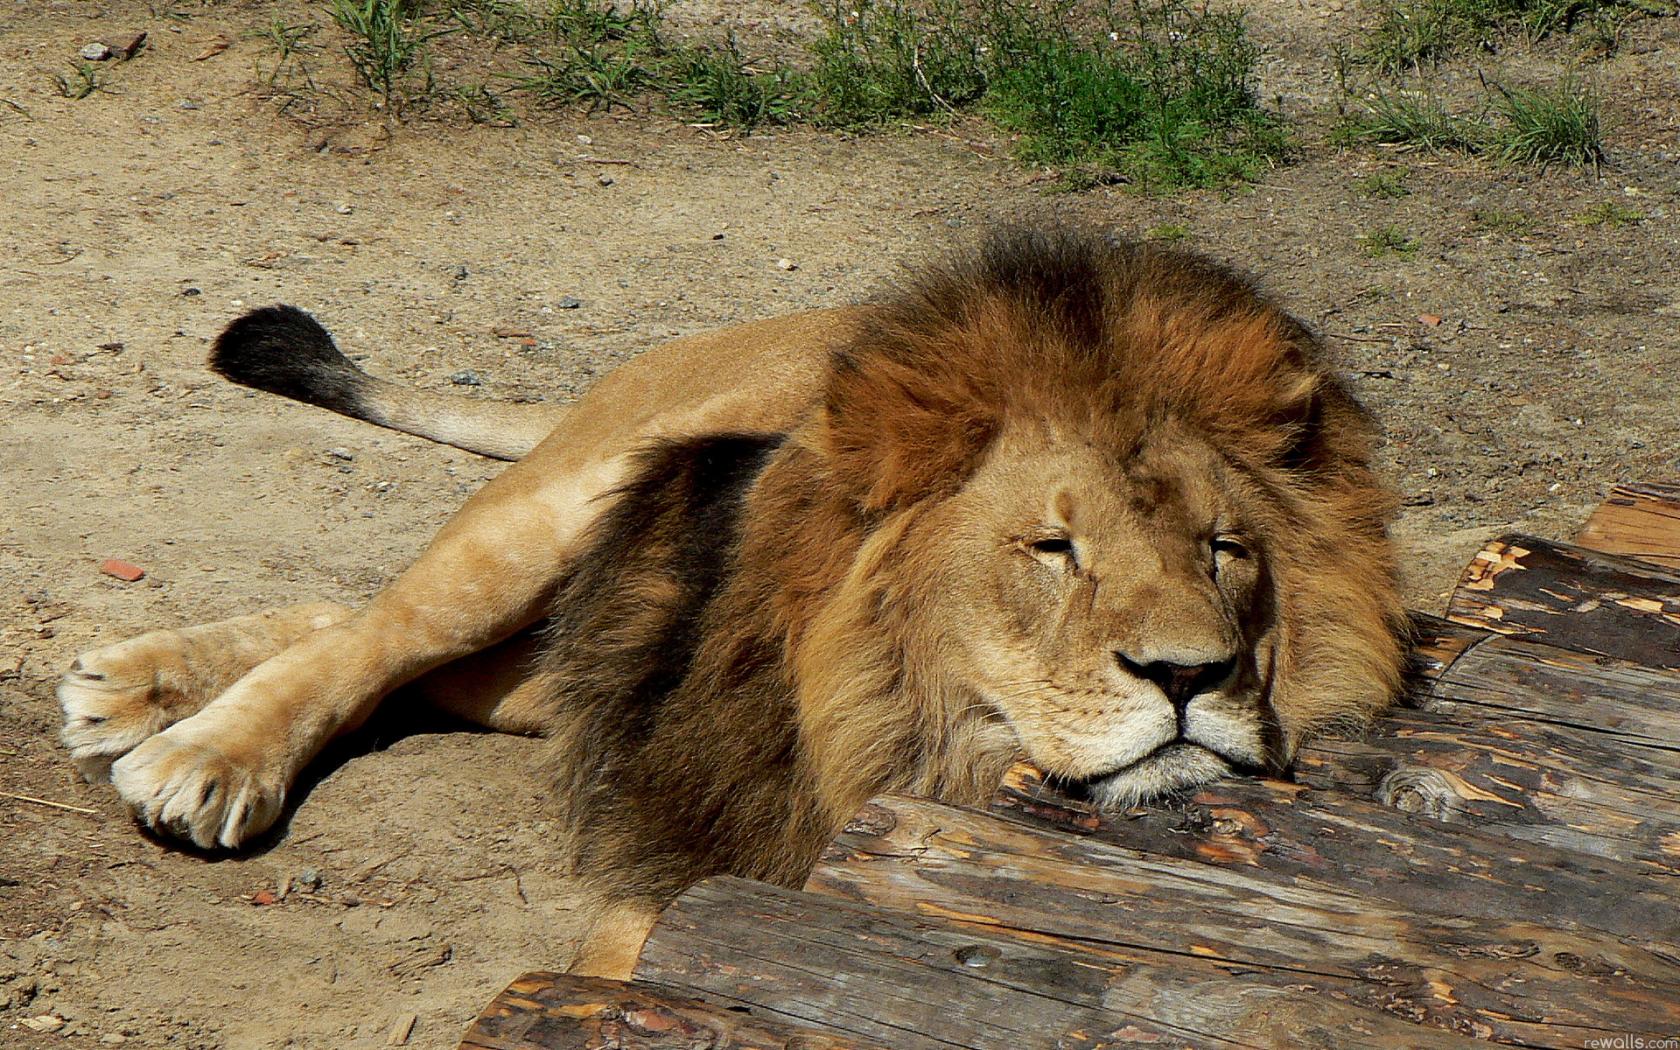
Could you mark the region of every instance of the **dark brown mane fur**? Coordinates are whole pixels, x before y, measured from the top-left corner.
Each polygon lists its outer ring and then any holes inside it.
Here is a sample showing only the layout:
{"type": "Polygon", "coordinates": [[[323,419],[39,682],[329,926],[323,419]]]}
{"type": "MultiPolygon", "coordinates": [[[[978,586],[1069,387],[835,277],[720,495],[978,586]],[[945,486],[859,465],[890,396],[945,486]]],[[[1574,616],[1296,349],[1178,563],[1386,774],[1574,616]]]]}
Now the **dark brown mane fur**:
{"type": "Polygon", "coordinates": [[[1288,634],[1273,689],[1325,694],[1316,721],[1360,720],[1388,694],[1399,664],[1392,568],[1382,533],[1392,504],[1369,467],[1374,427],[1330,372],[1312,335],[1228,270],[1187,254],[1079,235],[1014,232],[931,272],[873,310],[854,342],[834,359],[825,398],[791,435],[704,435],[647,450],[557,596],[541,674],[550,682],[560,797],[569,810],[578,868],[610,897],[661,904],[697,879],[722,872],[796,884],[842,820],[873,792],[917,789],[971,802],[987,792],[1010,758],[995,718],[968,716],[972,698],[948,695],[918,654],[917,589],[902,577],[914,555],[906,538],[925,509],[960,490],[1011,418],[1061,422],[1124,455],[1158,422],[1171,418],[1203,435],[1267,497],[1260,516],[1288,634]]]}

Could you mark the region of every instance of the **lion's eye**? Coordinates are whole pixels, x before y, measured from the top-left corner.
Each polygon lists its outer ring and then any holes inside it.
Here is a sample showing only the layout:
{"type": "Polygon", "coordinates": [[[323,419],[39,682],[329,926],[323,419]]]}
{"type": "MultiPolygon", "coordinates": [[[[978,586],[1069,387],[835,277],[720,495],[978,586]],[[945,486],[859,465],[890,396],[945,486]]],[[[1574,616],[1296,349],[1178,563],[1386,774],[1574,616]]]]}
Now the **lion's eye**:
{"type": "Polygon", "coordinates": [[[1055,567],[1067,567],[1075,564],[1077,556],[1073,542],[1070,537],[1064,535],[1050,534],[1026,540],[1023,545],[1025,550],[1041,563],[1055,567]]]}
{"type": "Polygon", "coordinates": [[[1230,559],[1247,559],[1251,554],[1246,544],[1235,537],[1222,535],[1213,538],[1210,542],[1211,550],[1217,559],[1225,558],[1230,559]]]}

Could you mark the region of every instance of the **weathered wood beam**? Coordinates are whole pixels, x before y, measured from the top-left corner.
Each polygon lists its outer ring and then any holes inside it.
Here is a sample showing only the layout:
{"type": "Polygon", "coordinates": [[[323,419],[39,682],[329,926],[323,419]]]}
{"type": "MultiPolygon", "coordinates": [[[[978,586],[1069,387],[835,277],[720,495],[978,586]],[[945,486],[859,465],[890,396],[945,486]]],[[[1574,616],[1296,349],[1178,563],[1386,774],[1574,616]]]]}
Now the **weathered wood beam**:
{"type": "Polygon", "coordinates": [[[1609,656],[1657,668],[1680,668],[1680,570],[1520,534],[1507,534],[1488,543],[1468,565],[1448,604],[1447,617],[1452,621],[1577,651],[1609,656]]]}
{"type": "Polygon", "coordinates": [[[1577,534],[1576,541],[1580,545],[1609,553],[1634,557],[1680,570],[1680,483],[1629,482],[1617,485],[1577,534]]]}
{"type": "Polygon", "coordinates": [[[836,1034],[759,1018],[730,1007],[718,1006],[654,984],[622,982],[539,971],[522,975],[497,996],[473,1024],[460,1045],[460,1050],[697,1050],[881,1050],[879,1045],[836,1034]]]}
{"type": "Polygon", "coordinates": [[[1284,886],[1306,879],[1429,915],[1529,921],[1563,929],[1594,929],[1659,951],[1680,952],[1680,915],[1673,878],[1587,854],[1531,843],[1513,843],[1508,837],[1461,824],[1448,828],[1350,793],[1273,780],[1234,779],[1214,784],[1177,803],[1141,806],[1120,814],[1101,814],[1046,787],[1035,770],[1024,764],[1013,769],[990,808],[993,813],[1042,829],[1174,858],[1228,868],[1284,886]]]}
{"type": "Polygon", "coordinates": [[[1222,966],[1219,962],[995,925],[992,911],[946,914],[937,907],[913,904],[920,916],[722,877],[694,887],[663,913],[642,953],[636,977],[692,990],[715,1002],[734,1002],[796,1023],[813,1020],[906,1050],[1104,1050],[1133,1043],[1167,1047],[1459,1047],[1473,1044],[1448,1032],[1419,1027],[1330,993],[1313,960],[1285,969],[1222,966]]]}
{"type": "Polygon", "coordinates": [[[833,844],[814,871],[807,888],[861,902],[985,928],[993,936],[1062,940],[1138,958],[1140,950],[1200,959],[1254,984],[1388,1012],[1420,1023],[1522,1045],[1579,1046],[1582,1028],[1670,1031],[1680,1025],[1680,961],[1597,931],[1560,929],[1531,920],[1427,915],[1314,878],[1285,879],[1067,836],[974,811],[904,797],[883,797],[872,802],[833,844]]]}
{"type": "Polygon", "coordinates": [[[1314,788],[1348,790],[1411,813],[1467,824],[1518,839],[1635,864],[1652,873],[1680,876],[1680,796],[1675,795],[1675,753],[1631,745],[1615,734],[1558,727],[1520,715],[1473,721],[1460,714],[1401,710],[1388,715],[1364,740],[1321,738],[1302,747],[1293,769],[1296,779],[1314,788]]]}

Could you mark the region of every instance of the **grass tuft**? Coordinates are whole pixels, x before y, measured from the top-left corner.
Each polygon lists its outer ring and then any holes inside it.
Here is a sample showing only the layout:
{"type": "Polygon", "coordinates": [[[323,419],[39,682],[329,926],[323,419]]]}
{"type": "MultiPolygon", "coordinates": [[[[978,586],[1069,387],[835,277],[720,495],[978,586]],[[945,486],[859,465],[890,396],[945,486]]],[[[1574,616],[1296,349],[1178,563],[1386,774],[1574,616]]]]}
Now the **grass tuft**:
{"type": "Polygon", "coordinates": [[[1366,114],[1349,120],[1338,134],[1344,140],[1384,143],[1411,149],[1489,154],[1510,163],[1544,165],[1556,163],[1597,168],[1605,161],[1598,97],[1570,75],[1549,88],[1510,88],[1491,84],[1485,111],[1465,116],[1452,113],[1434,96],[1409,92],[1390,93],[1378,91],[1366,101],[1366,114]]]}
{"type": "Polygon", "coordinates": [[[383,107],[394,112],[413,99],[430,93],[431,81],[428,59],[430,42],[455,30],[427,22],[423,17],[418,0],[333,0],[327,13],[351,37],[343,49],[358,76],[366,86],[377,94],[383,107]],[[417,67],[424,73],[424,86],[417,92],[411,92],[409,85],[410,75],[417,67]]]}
{"type": "Polygon", "coordinates": [[[69,73],[57,72],[53,74],[54,83],[61,97],[73,100],[84,99],[107,87],[107,78],[103,70],[93,63],[82,61],[72,66],[69,73]]]}
{"type": "Polygon", "coordinates": [[[1409,168],[1401,168],[1391,171],[1377,172],[1356,181],[1355,186],[1361,194],[1369,199],[1382,200],[1396,200],[1410,195],[1411,191],[1404,183],[1411,173],[1409,168]]]}
{"type": "Polygon", "coordinates": [[[1366,102],[1366,116],[1354,118],[1349,128],[1353,137],[1366,141],[1434,151],[1455,150],[1475,152],[1480,146],[1481,128],[1474,122],[1454,115],[1434,96],[1408,92],[1390,93],[1379,91],[1366,102]]]}
{"type": "Polygon", "coordinates": [[[1510,210],[1495,208],[1477,208],[1471,211],[1470,219],[1474,225],[1490,231],[1516,237],[1526,236],[1535,232],[1540,226],[1539,219],[1531,213],[1520,210],[1510,210]]]}
{"type": "Polygon", "coordinates": [[[1494,106],[1506,123],[1495,131],[1494,140],[1498,156],[1509,162],[1545,165],[1554,162],[1597,169],[1604,159],[1598,97],[1569,76],[1552,87],[1537,89],[1496,87],[1494,106]]]}
{"type": "Polygon", "coordinates": [[[814,91],[816,120],[829,126],[860,127],[975,109],[1016,137],[1016,154],[1025,161],[1060,168],[1064,185],[1074,187],[1121,181],[1152,189],[1205,186],[1254,177],[1285,154],[1288,144],[1279,119],[1259,104],[1252,85],[1259,51],[1248,38],[1242,16],[1173,0],[1136,0],[1132,4],[1096,6],[1076,0],[980,0],[976,3],[936,0],[916,9],[898,0],[872,0],[830,9],[827,33],[815,48],[814,91]]]}
{"type": "Polygon", "coordinates": [[[1644,222],[1646,215],[1637,209],[1611,201],[1607,201],[1589,208],[1575,216],[1575,222],[1581,225],[1592,227],[1608,226],[1614,228],[1644,222]]]}
{"type": "Polygon", "coordinates": [[[675,105],[693,112],[702,122],[722,126],[750,129],[763,125],[785,125],[797,121],[808,96],[807,82],[788,67],[772,63],[762,69],[743,57],[733,36],[722,47],[681,47],[667,57],[663,73],[669,83],[668,96],[675,105]]]}
{"type": "Polygon", "coordinates": [[[1381,70],[1392,73],[1434,64],[1454,54],[1496,50],[1504,40],[1515,37],[1535,41],[1585,25],[1593,27],[1601,44],[1613,44],[1617,23],[1632,14],[1675,15],[1673,0],[1391,0],[1379,9],[1374,27],[1367,35],[1360,56],[1381,70]]]}
{"type": "Polygon", "coordinates": [[[1369,231],[1359,237],[1358,242],[1367,256],[1374,258],[1390,256],[1410,256],[1418,250],[1418,243],[1398,225],[1388,224],[1369,231]]]}

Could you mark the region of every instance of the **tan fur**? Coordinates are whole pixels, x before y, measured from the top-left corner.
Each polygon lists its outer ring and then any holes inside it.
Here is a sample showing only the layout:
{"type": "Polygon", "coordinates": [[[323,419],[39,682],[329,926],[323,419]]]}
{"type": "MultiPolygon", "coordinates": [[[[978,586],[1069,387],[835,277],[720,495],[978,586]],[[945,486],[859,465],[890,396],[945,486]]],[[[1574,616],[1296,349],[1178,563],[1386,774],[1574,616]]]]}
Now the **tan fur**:
{"type": "Polygon", "coordinates": [[[823,841],[872,793],[896,789],[979,802],[1020,753],[1107,803],[1127,802],[1236,769],[1280,768],[1316,728],[1369,718],[1396,690],[1400,656],[1393,556],[1383,531],[1393,503],[1370,470],[1373,430],[1301,327],[1228,274],[1182,254],[1027,235],[938,271],[882,306],[801,314],[675,342],[628,363],[562,416],[549,438],[469,501],[408,571],[358,613],[285,618],[308,629],[269,630],[247,620],[151,636],[84,655],[63,686],[67,740],[78,760],[113,760],[112,781],[146,824],[206,846],[237,847],[270,826],[301,768],[390,694],[437,701],[496,728],[550,735],[578,850],[630,886],[602,916],[591,968],[622,971],[664,896],[714,869],[797,883],[823,841]],[[738,538],[717,554],[728,570],[698,606],[684,678],[655,702],[654,753],[626,750],[609,700],[580,711],[572,698],[602,693],[685,615],[697,585],[671,562],[686,535],[677,497],[646,485],[649,441],[728,433],[785,435],[742,496],[738,538]],[[89,671],[135,680],[200,658],[191,630],[237,644],[237,681],[219,664],[184,703],[155,689],[101,715],[92,708],[89,671]],[[713,815],[663,859],[647,828],[708,800],[713,815]],[[612,518],[633,497],[658,513],[644,531],[612,518]],[[785,757],[752,750],[770,727],[788,727],[785,757]],[[661,765],[691,770],[712,765],[705,780],[666,783],[661,765]],[[1175,706],[1168,698],[1179,671],[1199,683],[1175,706]],[[526,631],[548,615],[544,639],[526,631]]]}

